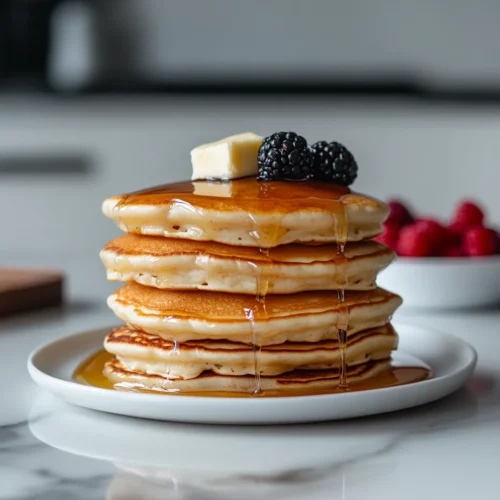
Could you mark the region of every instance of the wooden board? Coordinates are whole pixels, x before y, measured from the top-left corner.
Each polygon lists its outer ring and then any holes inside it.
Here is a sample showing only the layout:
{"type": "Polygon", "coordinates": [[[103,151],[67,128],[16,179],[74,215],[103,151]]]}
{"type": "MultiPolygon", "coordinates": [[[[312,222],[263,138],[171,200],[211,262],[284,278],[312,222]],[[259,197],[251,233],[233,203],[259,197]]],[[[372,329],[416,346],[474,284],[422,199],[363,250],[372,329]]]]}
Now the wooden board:
{"type": "Polygon", "coordinates": [[[5,268],[0,268],[0,317],[47,307],[61,305],[63,301],[63,282],[64,280],[62,272],[47,270],[27,269],[5,268]]]}

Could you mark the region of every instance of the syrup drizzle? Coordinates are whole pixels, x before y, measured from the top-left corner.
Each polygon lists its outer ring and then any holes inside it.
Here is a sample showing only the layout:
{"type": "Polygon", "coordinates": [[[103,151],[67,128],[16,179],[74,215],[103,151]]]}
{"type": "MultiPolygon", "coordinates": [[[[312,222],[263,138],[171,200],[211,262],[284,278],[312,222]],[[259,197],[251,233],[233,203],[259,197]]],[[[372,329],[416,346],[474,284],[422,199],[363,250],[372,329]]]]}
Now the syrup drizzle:
{"type": "Polygon", "coordinates": [[[171,350],[170,353],[170,355],[179,355],[180,353],[180,342],[179,340],[175,340],[171,350]]]}
{"type": "Polygon", "coordinates": [[[347,285],[348,278],[347,273],[347,259],[344,253],[348,235],[348,221],[344,203],[341,198],[337,203],[339,208],[332,212],[334,237],[337,243],[337,257],[336,261],[337,273],[339,284],[338,291],[338,310],[336,327],[340,358],[339,379],[339,389],[348,389],[347,362],[346,349],[347,351],[347,334],[349,327],[349,310],[348,306],[343,305],[345,301],[345,289],[347,285]]]}
{"type": "MultiPolygon", "coordinates": [[[[252,334],[251,342],[253,350],[254,368],[254,375],[255,381],[253,395],[259,395],[262,393],[261,384],[261,370],[260,363],[262,344],[258,329],[257,320],[261,324],[268,321],[268,315],[266,305],[266,298],[269,286],[269,270],[264,276],[260,266],[248,260],[247,264],[254,270],[256,288],[255,307],[251,309],[244,309],[246,318],[249,320],[252,334]]],[[[258,245],[262,238],[262,229],[257,220],[249,213],[250,229],[249,234],[258,245]]],[[[259,253],[263,255],[266,260],[273,262],[269,254],[269,249],[265,248],[259,248],[259,253]]],[[[271,235],[273,240],[276,242],[280,227],[272,227],[271,235]]]]}
{"type": "MultiPolygon", "coordinates": [[[[258,395],[262,392],[261,387],[261,377],[260,358],[261,348],[260,335],[258,334],[256,322],[256,313],[257,307],[253,308],[248,308],[244,309],[245,315],[250,324],[251,332],[251,343],[253,351],[253,356],[254,374],[255,382],[253,392],[254,395],[258,395]]],[[[256,297],[257,302],[259,297],[256,297]]]]}

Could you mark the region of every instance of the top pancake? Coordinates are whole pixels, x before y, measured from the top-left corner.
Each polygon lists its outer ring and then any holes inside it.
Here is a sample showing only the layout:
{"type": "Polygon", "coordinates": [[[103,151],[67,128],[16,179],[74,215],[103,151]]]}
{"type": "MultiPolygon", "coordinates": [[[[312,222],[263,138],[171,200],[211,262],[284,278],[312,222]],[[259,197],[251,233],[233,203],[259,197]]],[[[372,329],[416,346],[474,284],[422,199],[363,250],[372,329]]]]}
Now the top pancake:
{"type": "Polygon", "coordinates": [[[122,230],[133,233],[206,241],[214,241],[231,245],[271,248],[282,244],[315,242],[320,243],[358,241],[376,236],[381,230],[381,225],[388,215],[387,205],[368,197],[351,192],[348,188],[334,184],[309,181],[301,182],[261,182],[252,177],[227,182],[199,181],[170,184],[126,195],[111,197],[104,201],[103,214],[113,219],[122,230]]]}

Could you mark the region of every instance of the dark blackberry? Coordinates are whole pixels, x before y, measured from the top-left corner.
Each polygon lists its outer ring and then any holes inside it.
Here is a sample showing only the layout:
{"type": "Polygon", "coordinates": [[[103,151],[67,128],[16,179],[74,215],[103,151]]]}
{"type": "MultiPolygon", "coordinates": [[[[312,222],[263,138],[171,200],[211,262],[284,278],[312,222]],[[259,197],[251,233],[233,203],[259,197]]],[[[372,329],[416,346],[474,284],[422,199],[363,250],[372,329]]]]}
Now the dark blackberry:
{"type": "Polygon", "coordinates": [[[259,171],[257,179],[262,181],[283,180],[306,180],[312,177],[312,156],[307,146],[307,142],[305,138],[293,132],[279,132],[265,138],[259,150],[258,157],[259,171]]]}
{"type": "Polygon", "coordinates": [[[355,159],[351,152],[344,146],[337,142],[332,142],[320,141],[310,146],[310,150],[313,157],[313,179],[318,180],[327,181],[346,186],[348,186],[353,183],[357,176],[358,167],[355,159]]]}

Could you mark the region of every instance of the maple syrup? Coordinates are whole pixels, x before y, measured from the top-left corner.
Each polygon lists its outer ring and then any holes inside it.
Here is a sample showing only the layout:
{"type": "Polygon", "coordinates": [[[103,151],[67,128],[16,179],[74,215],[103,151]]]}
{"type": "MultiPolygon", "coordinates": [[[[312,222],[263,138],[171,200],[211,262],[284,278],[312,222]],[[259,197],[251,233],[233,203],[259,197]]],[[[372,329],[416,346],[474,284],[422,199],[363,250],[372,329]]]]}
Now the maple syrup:
{"type": "MultiPolygon", "coordinates": [[[[260,267],[248,261],[248,263],[253,269],[255,274],[256,286],[255,306],[252,308],[244,308],[245,316],[250,323],[252,334],[251,342],[253,349],[255,386],[253,392],[254,396],[261,394],[261,380],[260,357],[262,347],[262,343],[257,331],[257,326],[256,321],[267,321],[269,317],[267,312],[266,303],[266,298],[269,286],[269,273],[273,271],[267,270],[267,274],[263,277],[262,272],[260,267]]],[[[261,237],[258,224],[253,217],[249,215],[254,229],[250,233],[258,244],[261,237]]],[[[259,248],[259,253],[273,266],[273,261],[270,257],[269,250],[264,248],[259,248]]],[[[274,241],[277,237],[277,230],[272,234],[274,241]]]]}
{"type": "MultiPolygon", "coordinates": [[[[371,390],[410,384],[420,382],[431,378],[431,371],[423,366],[402,366],[392,365],[386,370],[364,381],[348,384],[348,392],[371,390]]],[[[346,388],[334,387],[323,389],[274,391],[261,391],[257,394],[253,393],[200,392],[173,392],[145,389],[138,387],[127,387],[128,390],[158,394],[181,396],[224,397],[234,398],[251,397],[285,397],[330,394],[345,392],[346,388]]],[[[110,390],[123,390],[119,383],[115,386],[103,373],[105,363],[113,359],[113,355],[101,349],[80,364],[75,371],[73,377],[75,381],[83,384],[110,390]]]]}
{"type": "Polygon", "coordinates": [[[337,336],[340,358],[339,385],[339,390],[348,389],[347,364],[347,357],[346,353],[347,347],[347,334],[349,327],[349,310],[348,306],[344,305],[345,299],[345,289],[347,285],[348,277],[347,260],[344,253],[348,235],[348,222],[345,207],[341,198],[338,202],[339,208],[332,216],[333,235],[337,244],[337,258],[336,265],[339,278],[338,296],[337,331],[337,336]]]}
{"type": "Polygon", "coordinates": [[[352,192],[349,188],[335,184],[311,181],[303,182],[280,181],[266,182],[257,181],[252,177],[229,181],[187,181],[163,185],[131,193],[123,196],[115,208],[116,213],[122,207],[134,205],[165,205],[169,203],[174,204],[189,205],[190,209],[203,208],[209,208],[219,211],[251,211],[255,209],[259,212],[293,211],[300,209],[328,208],[332,201],[337,202],[344,196],[352,192]]]}

